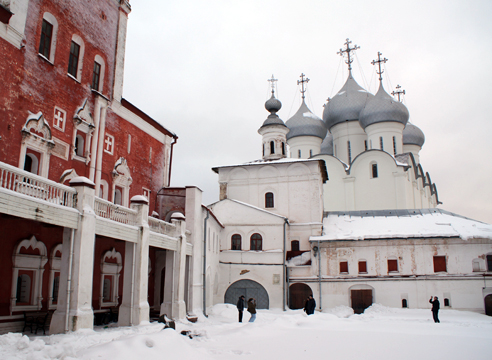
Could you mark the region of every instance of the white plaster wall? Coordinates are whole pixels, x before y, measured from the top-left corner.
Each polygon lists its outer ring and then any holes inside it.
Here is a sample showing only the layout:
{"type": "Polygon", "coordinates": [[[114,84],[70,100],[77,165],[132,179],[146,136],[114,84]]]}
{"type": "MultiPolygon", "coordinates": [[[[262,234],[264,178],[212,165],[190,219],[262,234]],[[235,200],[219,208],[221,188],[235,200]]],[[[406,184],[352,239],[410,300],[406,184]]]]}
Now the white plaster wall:
{"type": "Polygon", "coordinates": [[[333,136],[334,155],[346,163],[349,164],[348,149],[347,142],[350,141],[352,161],[359,154],[366,150],[364,141],[367,140],[367,135],[361,127],[359,121],[347,121],[333,126],[330,130],[333,136]]]}
{"type": "Polygon", "coordinates": [[[394,155],[393,143],[393,137],[397,138],[396,139],[396,154],[403,153],[402,132],[405,125],[398,122],[381,122],[383,123],[378,123],[367,126],[365,130],[369,143],[369,147],[372,143],[372,149],[380,149],[380,137],[384,138],[383,139],[383,150],[390,154],[394,155]]]}
{"type": "Polygon", "coordinates": [[[323,139],[313,136],[298,136],[288,140],[288,143],[290,151],[290,158],[300,158],[298,153],[301,149],[301,158],[306,159],[311,158],[311,152],[313,156],[320,153],[320,148],[323,139]]]}

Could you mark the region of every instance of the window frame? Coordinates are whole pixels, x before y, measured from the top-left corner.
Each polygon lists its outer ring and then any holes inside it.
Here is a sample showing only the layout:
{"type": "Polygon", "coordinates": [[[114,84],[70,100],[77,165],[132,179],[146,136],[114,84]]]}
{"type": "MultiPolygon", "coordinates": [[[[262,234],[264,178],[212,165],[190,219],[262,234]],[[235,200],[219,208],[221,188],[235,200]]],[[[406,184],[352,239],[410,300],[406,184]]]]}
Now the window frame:
{"type": "Polygon", "coordinates": [[[54,64],[56,49],[56,45],[58,30],[58,22],[54,16],[50,13],[46,12],[43,15],[41,26],[40,36],[38,50],[38,56],[52,64],[54,64]],[[42,31],[43,24],[45,22],[51,25],[52,29],[51,38],[50,37],[48,57],[40,52],[41,48],[41,43],[43,35],[42,31]]]}
{"type": "Polygon", "coordinates": [[[371,165],[370,172],[371,177],[369,178],[374,179],[378,178],[378,166],[377,162],[371,162],[370,165],[371,165]]]}
{"type": "Polygon", "coordinates": [[[269,192],[265,193],[265,208],[274,208],[274,196],[273,192],[269,192]]]}
{"type": "Polygon", "coordinates": [[[348,261],[346,260],[340,260],[339,263],[339,273],[342,274],[349,274],[349,270],[348,261]]]}
{"type": "Polygon", "coordinates": [[[397,273],[399,272],[399,268],[398,259],[394,258],[391,258],[387,259],[387,266],[388,274],[393,273],[397,273]],[[392,265],[390,267],[390,261],[392,265]]]}
{"type": "Polygon", "coordinates": [[[359,260],[358,263],[358,273],[361,274],[366,274],[368,273],[367,268],[367,261],[365,260],[359,260]]]}
{"type": "Polygon", "coordinates": [[[84,59],[85,47],[84,41],[82,39],[79,35],[74,34],[71,41],[70,45],[69,60],[68,66],[67,75],[75,80],[80,83],[82,78],[82,71],[84,59]],[[73,63],[72,44],[76,44],[78,46],[78,50],[77,63],[75,67],[73,63]],[[76,73],[74,75],[71,70],[76,73]]]}
{"type": "Polygon", "coordinates": [[[241,251],[242,249],[242,237],[241,235],[236,233],[231,236],[231,250],[237,251],[241,251]]]}
{"type": "Polygon", "coordinates": [[[434,273],[438,273],[447,272],[447,260],[445,255],[434,255],[433,258],[433,267],[434,273]],[[444,270],[441,270],[443,265],[444,263],[444,270]]]}
{"type": "Polygon", "coordinates": [[[250,240],[250,250],[253,251],[261,251],[263,250],[262,247],[263,240],[261,234],[257,233],[255,233],[251,235],[250,240]]]}

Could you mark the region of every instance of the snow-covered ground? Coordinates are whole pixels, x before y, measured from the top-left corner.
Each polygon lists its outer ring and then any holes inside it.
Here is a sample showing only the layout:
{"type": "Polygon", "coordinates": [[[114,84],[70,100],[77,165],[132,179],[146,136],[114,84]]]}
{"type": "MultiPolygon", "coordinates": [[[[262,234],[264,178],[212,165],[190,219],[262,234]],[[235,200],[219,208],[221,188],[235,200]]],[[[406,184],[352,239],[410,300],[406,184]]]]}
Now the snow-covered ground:
{"type": "MultiPolygon", "coordinates": [[[[237,323],[237,311],[234,306],[221,304],[213,307],[208,318],[200,317],[197,323],[177,322],[175,330],[163,328],[163,324],[154,323],[122,328],[100,328],[61,335],[43,336],[29,336],[13,333],[0,336],[0,360],[75,359],[147,360],[160,359],[201,359],[256,359],[351,359],[362,358],[366,360],[377,359],[419,360],[432,359],[473,359],[492,359],[492,317],[469,312],[446,310],[440,312],[441,324],[435,324],[432,320],[431,310],[421,309],[402,309],[388,308],[375,304],[360,315],[353,315],[351,308],[341,307],[321,313],[317,312],[309,317],[300,310],[284,312],[280,310],[258,310],[256,323],[237,323]],[[192,337],[181,335],[181,331],[189,331],[192,337]]],[[[245,320],[249,320],[249,314],[245,311],[245,320]]]]}

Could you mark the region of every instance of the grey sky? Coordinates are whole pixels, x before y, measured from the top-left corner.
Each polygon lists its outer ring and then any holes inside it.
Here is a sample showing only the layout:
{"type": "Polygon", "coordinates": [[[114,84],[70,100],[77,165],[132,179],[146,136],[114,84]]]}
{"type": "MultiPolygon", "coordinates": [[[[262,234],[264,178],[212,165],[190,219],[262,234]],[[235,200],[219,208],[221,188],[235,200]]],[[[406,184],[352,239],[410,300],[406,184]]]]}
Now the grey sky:
{"type": "Polygon", "coordinates": [[[171,186],[196,185],[204,191],[204,204],[218,200],[217,176],[210,167],[244,162],[261,158],[261,136],[256,132],[268,115],[263,105],[270,95],[267,79],[273,74],[279,80],[277,98],[284,104],[278,115],[286,122],[301,104],[297,81],[302,72],[309,78],[306,99],[311,111],[321,117],[324,102],[341,88],[347,76],[347,68],[337,53],[347,37],[360,47],[354,65],[354,76],[361,86],[374,93],[377,89],[376,76],[371,62],[379,50],[387,59],[383,82],[388,94],[399,84],[406,90],[404,102],[410,111],[410,121],[422,129],[427,139],[421,152],[421,163],[436,184],[443,209],[492,224],[491,156],[492,152],[492,103],[490,99],[492,79],[490,64],[492,57],[492,1],[391,1],[267,0],[227,1],[172,0],[131,1],[132,11],[129,18],[125,70],[124,97],[180,136],[175,147],[171,186]]]}

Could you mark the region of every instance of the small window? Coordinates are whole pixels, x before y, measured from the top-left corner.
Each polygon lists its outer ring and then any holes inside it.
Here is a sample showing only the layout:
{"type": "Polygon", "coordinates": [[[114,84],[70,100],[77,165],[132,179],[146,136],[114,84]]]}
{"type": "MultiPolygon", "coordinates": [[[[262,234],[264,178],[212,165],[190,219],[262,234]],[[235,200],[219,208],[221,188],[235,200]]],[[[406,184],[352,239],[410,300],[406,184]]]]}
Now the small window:
{"type": "Polygon", "coordinates": [[[265,208],[274,208],[274,197],[273,193],[269,192],[265,194],[265,208]]]}
{"type": "Polygon", "coordinates": [[[82,135],[81,134],[77,134],[76,136],[75,145],[75,153],[77,156],[84,157],[84,139],[82,135]]]}
{"type": "Polygon", "coordinates": [[[450,300],[448,298],[444,298],[444,305],[445,307],[449,307],[450,305],[450,300]]]}
{"type": "Polygon", "coordinates": [[[59,284],[60,277],[59,276],[55,276],[57,277],[54,277],[53,282],[52,299],[52,303],[57,303],[58,298],[59,284]]]}
{"type": "Polygon", "coordinates": [[[346,261],[340,261],[339,266],[339,270],[341,274],[344,273],[348,273],[348,262],[346,261]]]}
{"type": "Polygon", "coordinates": [[[314,156],[313,155],[313,151],[311,148],[309,152],[310,153],[310,157],[314,156]]]}
{"type": "Polygon", "coordinates": [[[24,170],[32,173],[38,175],[39,165],[39,159],[41,155],[39,154],[35,154],[30,152],[26,154],[25,159],[24,166],[24,170]]]}
{"type": "Polygon", "coordinates": [[[298,158],[301,158],[301,151],[299,148],[298,153],[298,158]]]}
{"type": "Polygon", "coordinates": [[[250,239],[250,250],[259,251],[263,250],[262,249],[262,237],[260,234],[256,233],[252,235],[250,239]]]}
{"type": "Polygon", "coordinates": [[[487,266],[487,271],[492,272],[492,255],[488,255],[486,256],[487,266]]]}
{"type": "Polygon", "coordinates": [[[107,276],[104,278],[103,289],[103,302],[111,302],[111,276],[107,276]]]}
{"type": "Polygon", "coordinates": [[[270,152],[271,154],[275,154],[275,145],[274,141],[271,141],[270,144],[270,152]]]}
{"type": "Polygon", "coordinates": [[[398,260],[396,259],[389,259],[387,260],[388,266],[388,272],[398,272],[398,260]]]}
{"type": "Polygon", "coordinates": [[[480,266],[480,262],[479,259],[474,259],[472,262],[472,266],[473,272],[480,272],[481,270],[480,266]]]}
{"type": "Polygon", "coordinates": [[[367,266],[366,261],[359,261],[358,265],[359,271],[359,273],[367,273],[367,266]]]}
{"type": "Polygon", "coordinates": [[[115,189],[114,198],[114,204],[118,205],[122,205],[122,193],[121,189],[117,188],[115,189]]]}
{"type": "Polygon", "coordinates": [[[39,54],[43,55],[46,59],[50,59],[51,46],[53,31],[53,25],[44,19],[43,18],[42,26],[40,43],[39,48],[39,54]]]}
{"type": "Polygon", "coordinates": [[[348,157],[348,161],[350,165],[352,162],[351,146],[350,141],[347,141],[347,145],[348,157]]]}
{"type": "Polygon", "coordinates": [[[371,166],[371,178],[378,178],[378,167],[376,163],[373,163],[371,166]]]}
{"type": "Polygon", "coordinates": [[[92,85],[91,83],[91,88],[95,90],[99,90],[99,86],[101,71],[101,66],[99,63],[95,62],[94,63],[93,74],[92,85]]]}
{"type": "Polygon", "coordinates": [[[367,152],[368,149],[368,145],[367,140],[364,140],[364,147],[367,152]]]}
{"type": "Polygon", "coordinates": [[[393,136],[393,150],[395,157],[397,153],[397,151],[396,138],[397,137],[393,136]]]}
{"type": "Polygon", "coordinates": [[[265,144],[263,144],[262,153],[264,157],[265,155],[265,144]]]}
{"type": "Polygon", "coordinates": [[[19,305],[26,304],[30,304],[31,302],[31,282],[32,284],[31,278],[32,274],[27,274],[27,272],[19,275],[17,281],[16,304],[19,305]]]}
{"type": "Polygon", "coordinates": [[[234,250],[241,250],[241,235],[237,234],[233,234],[231,238],[231,249],[234,250]]]}
{"type": "Polygon", "coordinates": [[[294,251],[300,251],[300,245],[298,240],[292,240],[291,243],[291,250],[294,251]]]}
{"type": "Polygon", "coordinates": [[[402,308],[408,308],[408,304],[407,299],[402,299],[402,308]]]}
{"type": "Polygon", "coordinates": [[[379,138],[380,142],[380,149],[383,150],[384,150],[383,137],[381,137],[379,138]]]}
{"type": "Polygon", "coordinates": [[[75,78],[77,78],[77,73],[79,61],[80,45],[72,41],[71,44],[69,60],[68,73],[74,77],[75,78]]]}
{"type": "Polygon", "coordinates": [[[444,256],[434,256],[433,258],[434,272],[447,272],[446,263],[446,257],[444,256]]]}
{"type": "Polygon", "coordinates": [[[285,144],[286,143],[282,142],[282,155],[286,155],[285,148],[285,144]]]}

